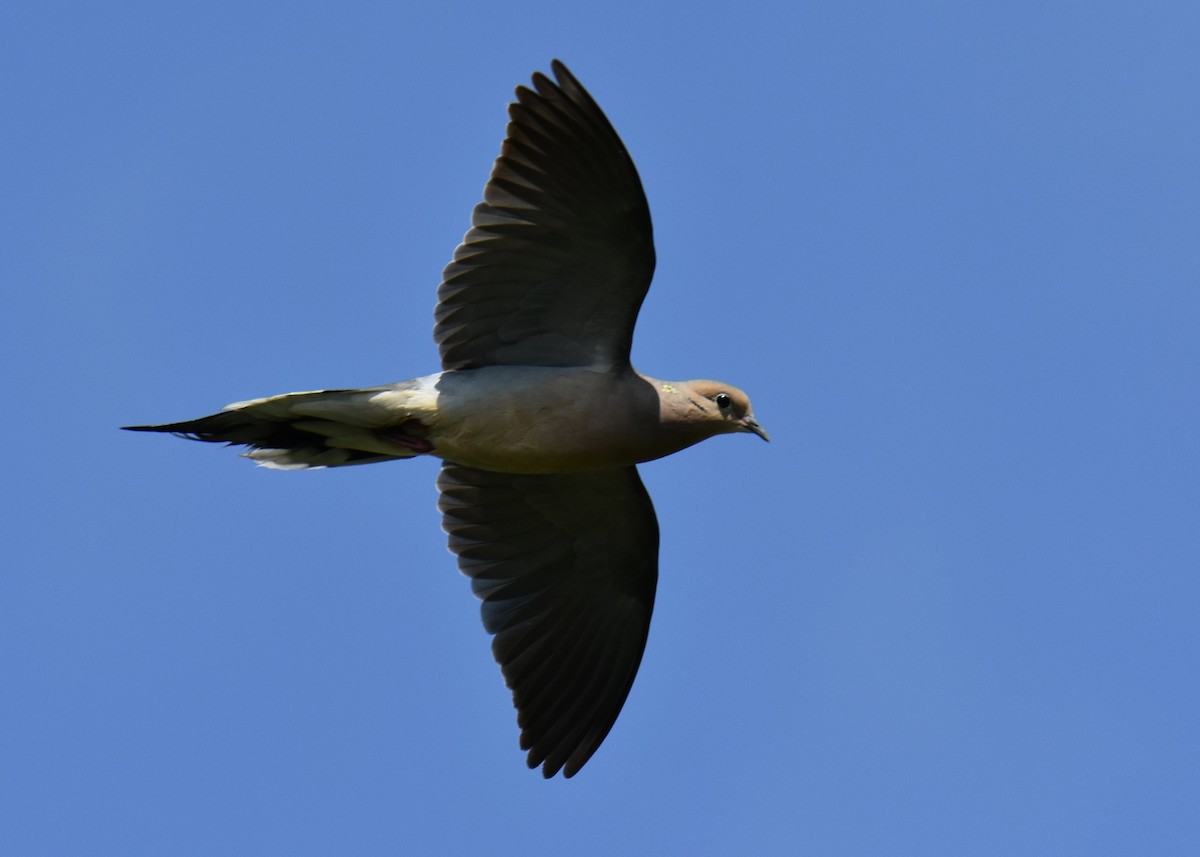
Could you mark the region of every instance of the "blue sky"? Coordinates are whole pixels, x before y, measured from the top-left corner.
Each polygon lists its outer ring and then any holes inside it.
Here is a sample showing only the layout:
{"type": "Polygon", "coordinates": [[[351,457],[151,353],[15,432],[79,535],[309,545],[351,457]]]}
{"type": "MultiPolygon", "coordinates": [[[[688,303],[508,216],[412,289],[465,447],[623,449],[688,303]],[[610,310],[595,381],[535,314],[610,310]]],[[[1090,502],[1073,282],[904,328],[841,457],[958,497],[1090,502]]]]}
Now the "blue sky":
{"type": "Polygon", "coordinates": [[[12,855],[644,854],[989,855],[1195,854],[1200,847],[1200,336],[1200,11],[1191,3],[671,3],[178,4],[9,3],[0,15],[2,280],[8,296],[0,327],[6,397],[0,632],[0,833],[12,855]],[[642,468],[663,528],[659,594],[645,662],[618,725],[579,777],[547,782],[523,766],[513,714],[470,593],[440,533],[431,460],[295,474],[258,470],[228,450],[116,431],[118,425],[198,417],[232,401],[293,390],[380,384],[434,371],[433,292],[498,151],[512,88],[560,56],[604,107],[638,163],[655,220],[659,268],[633,344],[636,365],[659,378],[719,377],[746,389],[774,443],[727,436],[642,468]]]}

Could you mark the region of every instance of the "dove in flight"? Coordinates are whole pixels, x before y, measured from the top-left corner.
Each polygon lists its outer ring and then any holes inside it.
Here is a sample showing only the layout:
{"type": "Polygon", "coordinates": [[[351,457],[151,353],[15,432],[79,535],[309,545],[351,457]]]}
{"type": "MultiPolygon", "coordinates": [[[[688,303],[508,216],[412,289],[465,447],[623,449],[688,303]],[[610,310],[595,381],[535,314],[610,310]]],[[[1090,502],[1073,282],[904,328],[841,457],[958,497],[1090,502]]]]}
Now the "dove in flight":
{"type": "Polygon", "coordinates": [[[551,63],[555,81],[535,72],[531,88],[518,87],[501,153],[438,290],[434,332],[443,372],[372,388],[291,393],[228,405],[219,413],[189,421],[126,428],[249,447],[245,456],[265,466],[284,469],[345,466],[425,456],[441,458],[439,505],[450,548],[482,603],[482,619],[518,713],[521,748],[546,777],[577,774],[609,733],[628,695],[644,651],[656,589],[659,535],[655,511],[635,467],[719,434],[750,433],[767,440],[743,391],[715,380],[663,381],[638,373],[629,362],[635,320],[656,265],[650,214],[636,169],[621,140],[597,104],[561,62],[551,63]]]}

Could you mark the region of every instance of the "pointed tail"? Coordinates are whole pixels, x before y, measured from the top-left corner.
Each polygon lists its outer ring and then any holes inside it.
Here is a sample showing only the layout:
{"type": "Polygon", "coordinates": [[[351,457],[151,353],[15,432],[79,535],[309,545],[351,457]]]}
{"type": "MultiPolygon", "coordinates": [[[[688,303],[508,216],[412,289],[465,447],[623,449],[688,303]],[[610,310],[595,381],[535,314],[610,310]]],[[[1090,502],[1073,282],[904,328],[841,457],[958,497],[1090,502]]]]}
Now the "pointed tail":
{"type": "Polygon", "coordinates": [[[401,385],[363,390],[337,390],[294,393],[230,405],[218,413],[188,421],[157,425],[123,426],[125,430],[169,433],[192,440],[248,446],[245,456],[264,466],[280,469],[294,469],[343,466],[414,457],[433,449],[423,436],[424,425],[416,414],[398,405],[412,394],[401,385]]]}

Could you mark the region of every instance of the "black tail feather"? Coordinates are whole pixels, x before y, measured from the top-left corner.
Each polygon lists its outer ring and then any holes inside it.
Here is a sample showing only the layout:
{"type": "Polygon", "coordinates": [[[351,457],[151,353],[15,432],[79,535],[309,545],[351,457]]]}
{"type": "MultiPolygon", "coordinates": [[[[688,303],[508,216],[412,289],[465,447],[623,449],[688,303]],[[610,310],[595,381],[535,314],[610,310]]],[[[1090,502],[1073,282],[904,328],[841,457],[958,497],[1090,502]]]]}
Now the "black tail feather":
{"type": "Polygon", "coordinates": [[[158,425],[136,426],[123,426],[124,430],[169,433],[188,439],[206,442],[222,442],[233,445],[246,445],[258,448],[283,449],[311,445],[315,435],[296,429],[290,422],[273,420],[251,415],[244,411],[234,410],[221,412],[193,420],[158,425]]]}
{"type": "Polygon", "coordinates": [[[369,451],[353,449],[331,449],[325,436],[298,428],[293,422],[286,420],[275,420],[253,415],[241,410],[226,411],[192,420],[166,424],[120,427],[131,431],[169,433],[185,439],[205,442],[247,446],[254,450],[283,450],[295,454],[289,459],[308,462],[315,466],[336,466],[379,462],[402,456],[389,456],[369,451]]]}

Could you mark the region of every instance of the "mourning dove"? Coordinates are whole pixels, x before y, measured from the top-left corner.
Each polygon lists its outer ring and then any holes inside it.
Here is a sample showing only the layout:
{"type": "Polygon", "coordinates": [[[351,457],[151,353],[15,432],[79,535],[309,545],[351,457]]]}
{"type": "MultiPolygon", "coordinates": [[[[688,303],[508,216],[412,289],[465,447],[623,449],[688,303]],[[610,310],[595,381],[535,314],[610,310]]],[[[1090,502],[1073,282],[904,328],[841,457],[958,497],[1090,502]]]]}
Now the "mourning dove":
{"type": "Polygon", "coordinates": [[[220,413],[190,421],[127,428],[250,447],[244,455],[271,468],[333,467],[431,455],[442,459],[439,506],[451,549],[481,602],[483,621],[518,713],[520,744],[531,768],[541,765],[544,776],[577,774],[612,728],[630,689],[645,648],[656,587],[659,534],[654,509],[635,467],[719,434],[746,432],[767,439],[742,390],[713,380],[663,382],[633,370],[629,358],[635,318],[649,286],[655,262],[650,215],[638,175],[623,144],[599,107],[561,62],[551,63],[556,82],[535,72],[531,89],[518,86],[504,142],[468,231],[442,276],[435,316],[443,372],[381,387],[294,393],[227,405],[220,413]]]}

